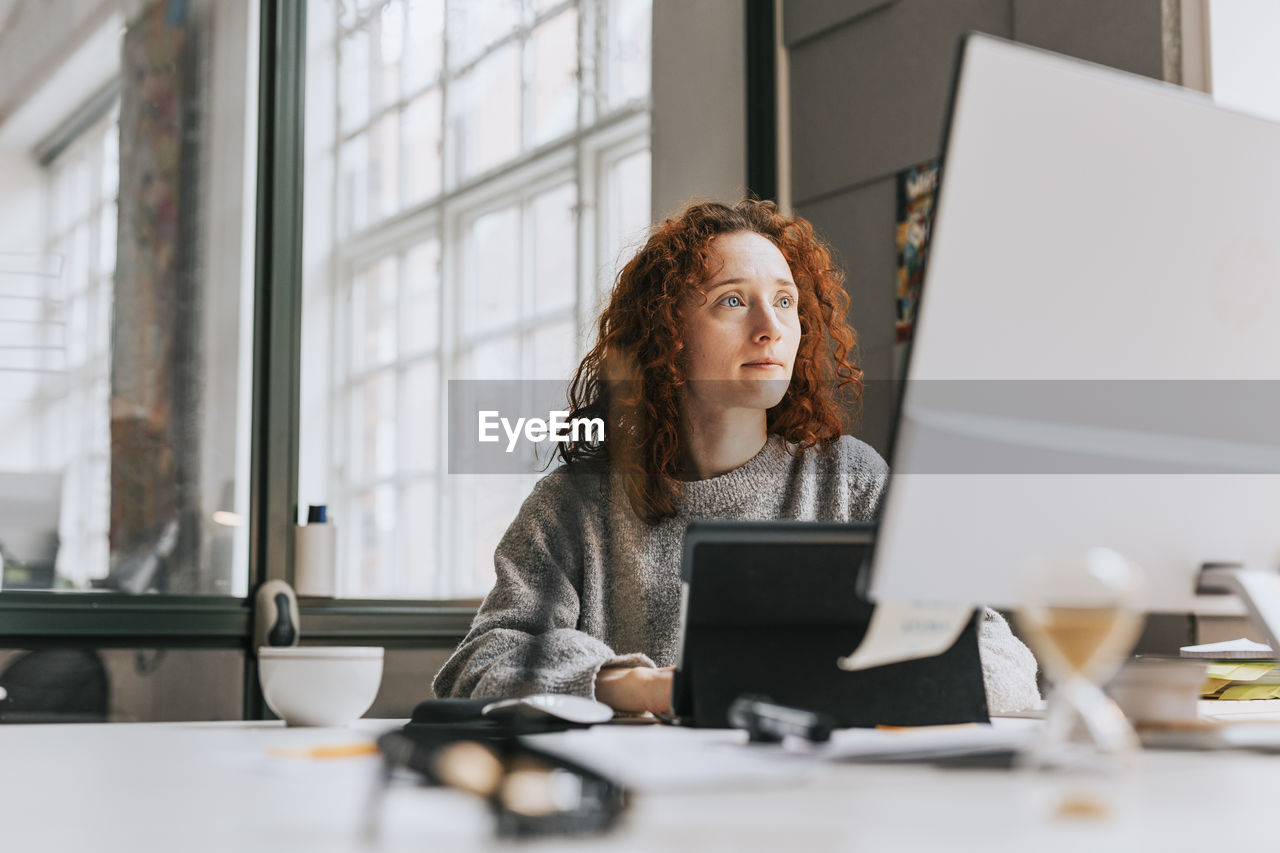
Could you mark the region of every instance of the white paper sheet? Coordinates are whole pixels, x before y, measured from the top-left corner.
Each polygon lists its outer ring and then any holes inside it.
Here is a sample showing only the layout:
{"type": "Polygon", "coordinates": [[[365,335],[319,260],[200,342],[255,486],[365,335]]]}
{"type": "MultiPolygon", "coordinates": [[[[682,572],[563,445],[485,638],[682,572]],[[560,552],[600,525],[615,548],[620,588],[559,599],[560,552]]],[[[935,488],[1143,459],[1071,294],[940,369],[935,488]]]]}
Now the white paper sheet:
{"type": "Polygon", "coordinates": [[[784,744],[789,751],[817,756],[831,760],[894,761],[927,760],[1003,751],[1017,752],[1026,749],[1041,730],[1040,721],[1020,720],[999,720],[992,724],[966,724],[931,726],[902,729],[845,729],[834,732],[829,743],[813,744],[789,737],[784,744]]]}
{"type": "Polygon", "coordinates": [[[940,654],[952,646],[972,616],[972,606],[920,606],[891,602],[877,602],[867,632],[859,646],[849,656],[837,659],[837,664],[844,670],[856,670],[940,654]]]}

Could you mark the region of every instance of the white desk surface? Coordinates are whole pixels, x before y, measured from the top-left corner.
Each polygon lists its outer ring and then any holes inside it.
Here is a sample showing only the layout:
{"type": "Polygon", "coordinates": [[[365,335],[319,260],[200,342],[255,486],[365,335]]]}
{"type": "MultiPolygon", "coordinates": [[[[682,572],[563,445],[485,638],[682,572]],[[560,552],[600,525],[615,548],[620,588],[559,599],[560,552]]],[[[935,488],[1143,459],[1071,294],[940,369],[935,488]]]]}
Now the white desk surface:
{"type": "MultiPolygon", "coordinates": [[[[956,850],[1079,851],[1204,850],[1232,839],[1264,844],[1272,816],[1280,790],[1280,753],[1146,751],[1133,771],[1112,778],[1078,779],[1019,771],[941,769],[928,766],[833,762],[740,743],[740,733],[632,726],[610,726],[541,737],[579,755],[584,749],[598,756],[603,770],[624,770],[637,792],[621,829],[608,837],[518,845],[523,849],[617,849],[657,853],[675,850],[956,850]],[[1103,814],[1071,817],[1059,814],[1064,798],[1079,794],[1103,805],[1103,814]]],[[[397,780],[383,804],[380,838],[368,840],[359,832],[380,761],[376,756],[337,758],[280,757],[273,749],[361,743],[403,721],[363,720],[351,729],[288,729],[277,723],[214,723],[0,726],[0,850],[89,853],[172,851],[309,851],[459,851],[511,846],[493,841],[484,804],[466,795],[397,780]]],[[[1280,724],[1280,701],[1203,705],[1209,713],[1247,713],[1280,724]]],[[[997,729],[1033,725],[1025,720],[997,721],[997,729]]]]}

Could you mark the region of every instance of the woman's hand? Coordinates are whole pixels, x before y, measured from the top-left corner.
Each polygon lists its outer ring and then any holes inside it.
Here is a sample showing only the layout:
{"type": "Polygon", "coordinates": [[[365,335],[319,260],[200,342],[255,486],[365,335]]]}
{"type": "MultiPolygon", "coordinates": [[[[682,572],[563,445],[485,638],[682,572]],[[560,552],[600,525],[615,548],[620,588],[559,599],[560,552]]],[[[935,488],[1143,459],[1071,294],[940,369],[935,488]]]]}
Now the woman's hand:
{"type": "Polygon", "coordinates": [[[629,712],[650,712],[655,714],[669,712],[671,705],[671,696],[674,667],[653,668],[649,667],[603,668],[597,676],[595,684],[596,698],[618,711],[629,712]]]}

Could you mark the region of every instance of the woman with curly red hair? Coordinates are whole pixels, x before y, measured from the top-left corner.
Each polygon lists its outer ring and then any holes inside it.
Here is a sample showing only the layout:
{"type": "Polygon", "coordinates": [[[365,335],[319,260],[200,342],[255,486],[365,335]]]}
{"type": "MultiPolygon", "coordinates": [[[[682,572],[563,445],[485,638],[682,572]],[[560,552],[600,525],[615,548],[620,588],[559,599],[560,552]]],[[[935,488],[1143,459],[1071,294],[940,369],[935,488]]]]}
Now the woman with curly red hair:
{"type": "MultiPolygon", "coordinates": [[[[697,202],[655,228],[644,246],[624,267],[599,322],[597,342],[577,370],[570,388],[571,417],[604,418],[604,440],[562,445],[563,464],[537,484],[495,552],[496,581],[465,639],[434,680],[437,696],[502,697],[538,692],[591,695],[622,711],[667,711],[677,647],[681,547],[686,524],[702,518],[869,521],[877,512],[888,469],[876,451],[843,431],[845,408],[861,394],[862,373],[851,361],[857,339],[844,318],[849,301],[827,249],[806,220],[781,214],[772,202],[745,200],[733,206],[697,202]]],[[[992,711],[1021,708],[1037,700],[1034,659],[995,612],[988,611],[981,636],[984,675],[992,711]]]]}

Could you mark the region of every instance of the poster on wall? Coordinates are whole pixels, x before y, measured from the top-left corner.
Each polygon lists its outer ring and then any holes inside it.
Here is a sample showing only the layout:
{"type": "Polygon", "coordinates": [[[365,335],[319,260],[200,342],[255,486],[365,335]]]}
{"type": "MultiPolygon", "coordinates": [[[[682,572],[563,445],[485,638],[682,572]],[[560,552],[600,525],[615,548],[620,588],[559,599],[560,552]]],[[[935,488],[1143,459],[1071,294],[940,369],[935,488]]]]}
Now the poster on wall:
{"type": "Polygon", "coordinates": [[[898,263],[896,289],[896,341],[900,346],[910,339],[923,276],[939,178],[939,161],[935,159],[912,166],[897,174],[897,218],[896,241],[898,263]]]}

